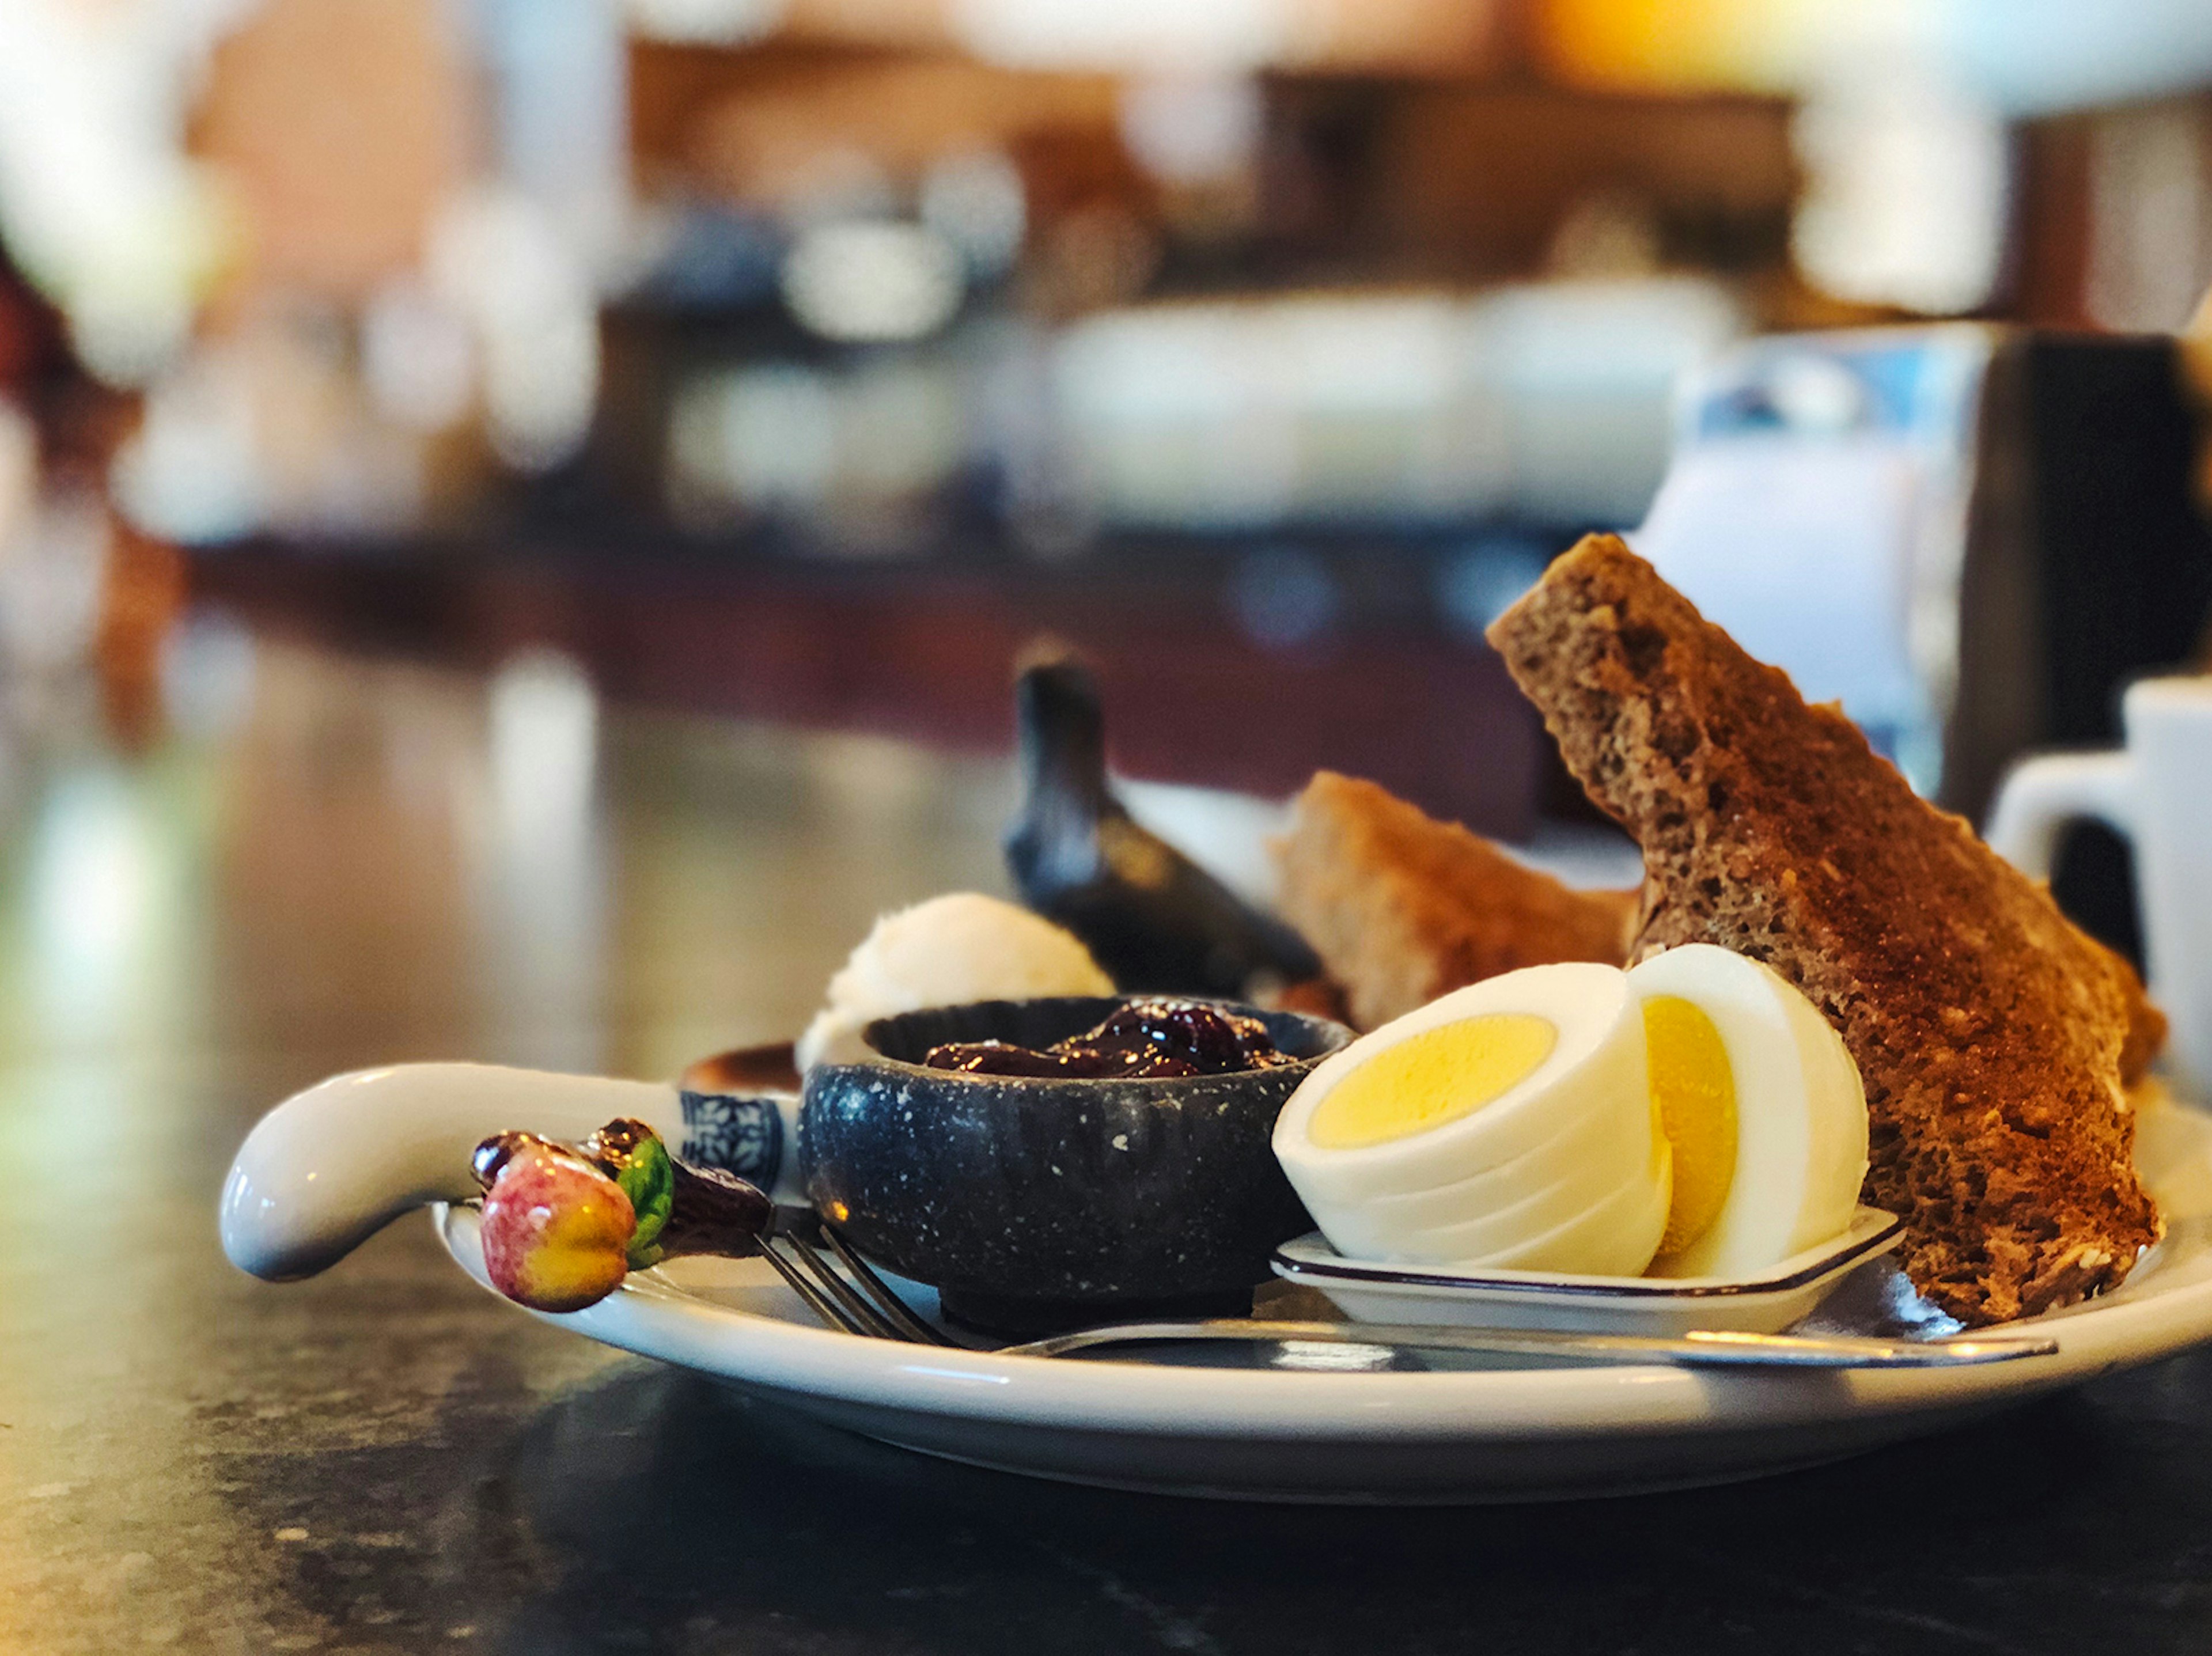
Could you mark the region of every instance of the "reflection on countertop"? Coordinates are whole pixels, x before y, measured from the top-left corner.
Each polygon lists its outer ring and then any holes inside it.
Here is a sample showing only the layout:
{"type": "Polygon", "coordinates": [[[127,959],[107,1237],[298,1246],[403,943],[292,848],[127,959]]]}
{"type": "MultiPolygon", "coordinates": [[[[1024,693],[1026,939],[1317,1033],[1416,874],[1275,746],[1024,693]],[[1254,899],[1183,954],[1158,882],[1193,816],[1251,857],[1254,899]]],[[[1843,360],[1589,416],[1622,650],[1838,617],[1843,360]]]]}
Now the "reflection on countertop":
{"type": "Polygon", "coordinates": [[[1000,761],[935,757],[890,740],[635,713],[605,714],[589,680],[563,655],[526,650],[488,676],[319,654],[231,634],[218,646],[246,658],[198,664],[234,682],[179,686],[191,723],[138,756],[45,727],[6,748],[0,775],[0,933],[10,937],[0,1038],[11,1058],[163,1058],[181,1050],[248,1046],[305,1051],[425,1040],[486,1059],[670,1072],[701,1048],[789,1032],[850,942],[880,907],[957,884],[1003,885],[994,838],[1012,786],[1000,761]]]}

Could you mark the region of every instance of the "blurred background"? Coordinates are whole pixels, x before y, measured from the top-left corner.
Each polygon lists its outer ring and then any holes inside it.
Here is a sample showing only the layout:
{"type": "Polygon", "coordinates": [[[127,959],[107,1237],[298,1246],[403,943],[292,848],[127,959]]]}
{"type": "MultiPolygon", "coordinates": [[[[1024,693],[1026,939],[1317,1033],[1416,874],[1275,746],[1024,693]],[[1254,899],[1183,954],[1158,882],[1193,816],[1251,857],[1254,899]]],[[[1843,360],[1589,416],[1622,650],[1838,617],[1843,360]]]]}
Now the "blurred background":
{"type": "MultiPolygon", "coordinates": [[[[1509,840],[1571,846],[1596,831],[1480,634],[1578,532],[1619,528],[1746,643],[1845,707],[1923,790],[1972,815],[2021,747],[2106,738],[2125,675],[2194,657],[2211,587],[2187,330],[2212,273],[2212,0],[7,0],[0,5],[0,798],[25,972],[112,998],[173,889],[235,914],[161,957],[196,983],[219,932],[271,984],[359,977],[395,928],[454,926],[442,996],[471,982],[469,949],[510,962],[540,1032],[507,1048],[578,1063],[671,1066],[711,1037],[707,1010],[623,1054],[565,1047],[629,937],[636,992],[734,1007],[760,985],[653,976],[650,913],[798,939],[810,984],[879,904],[992,876],[1015,658],[1042,635],[1077,646],[1099,670],[1117,764],[1133,776],[1279,798],[1328,764],[1509,840]],[[797,852],[887,811],[958,865],[753,862],[743,898],[716,884],[750,812],[797,852]],[[344,913],[328,957],[272,943],[317,906],[344,913]]],[[[2109,935],[2130,933],[2117,847],[2090,843],[2069,876],[2109,935]]],[[[1197,809],[1171,787],[1149,796],[1164,822],[1197,809]]]]}
{"type": "MultiPolygon", "coordinates": [[[[686,1436],[702,1414],[611,1353],[504,1320],[416,1224],[393,1228],[323,1283],[276,1292],[230,1271],[209,1221],[239,1139],[276,1100],[340,1070],[458,1058],[642,1077],[800,1029],[877,913],[953,889],[1006,892],[1014,662],[1046,640],[1089,658],[1132,809],[1248,894],[1266,895],[1265,834],[1316,766],[1357,773],[1589,882],[1634,880],[1635,851],[1583,804],[1481,631],[1580,532],[1618,529],[1746,645],[1845,708],[1925,792],[1978,819],[2002,765],[2027,746],[2107,741],[2130,674],[2201,659],[2212,571],[2199,403],[2211,391],[2212,0],[0,0],[0,1158],[82,1200],[0,1203],[1,1635],[0,1650],[422,1648],[580,1648],[607,1623],[544,1473],[650,1540],[580,1443],[686,1436]]],[[[702,1597],[653,1556],[640,1578],[684,1649],[740,1637],[698,1610],[822,1604],[721,1566],[702,1597]]],[[[2120,843],[2081,829],[2059,864],[2061,898],[2124,947],[2136,924],[2120,843]]],[[[793,1462],[746,1424],[707,1465],[717,1501],[793,1462]]],[[[801,1468],[827,1513],[856,1487],[828,1454],[801,1468]]],[[[2066,1428],[2043,1483],[2093,1459],[2066,1428]]]]}

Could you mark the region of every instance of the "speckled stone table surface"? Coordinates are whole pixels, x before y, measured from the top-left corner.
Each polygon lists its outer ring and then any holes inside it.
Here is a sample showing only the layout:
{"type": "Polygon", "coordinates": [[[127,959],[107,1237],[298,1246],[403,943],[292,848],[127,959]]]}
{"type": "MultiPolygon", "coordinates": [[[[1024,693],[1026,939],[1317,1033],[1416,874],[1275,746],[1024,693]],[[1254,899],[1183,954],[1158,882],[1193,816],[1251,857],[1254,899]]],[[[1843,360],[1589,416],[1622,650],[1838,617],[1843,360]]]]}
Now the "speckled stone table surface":
{"type": "Polygon", "coordinates": [[[1087,1491],[933,1462],[856,1440],[511,1313],[459,1277],[420,1220],[402,1222],[321,1279],[276,1288],[232,1273],[216,1249],[211,1206],[231,1150],[257,1113],[295,1087],[350,1065],[439,1055],[663,1075],[698,1052],[788,1031],[875,908],[957,885],[995,886],[1001,769],[881,743],[610,713],[557,661],[525,659],[489,680],[356,663],[216,635],[187,657],[179,727],[137,752],[121,752],[66,699],[18,715],[0,755],[0,1134],[10,1178],[0,1210],[0,1651],[21,1656],[159,1648],[214,1652],[1105,1653],[2202,1651],[2212,1633],[2212,1356],[2186,1357],[1918,1444],[1783,1479],[1686,1495],[1528,1508],[1376,1511],[1224,1506],[1087,1491]]]}

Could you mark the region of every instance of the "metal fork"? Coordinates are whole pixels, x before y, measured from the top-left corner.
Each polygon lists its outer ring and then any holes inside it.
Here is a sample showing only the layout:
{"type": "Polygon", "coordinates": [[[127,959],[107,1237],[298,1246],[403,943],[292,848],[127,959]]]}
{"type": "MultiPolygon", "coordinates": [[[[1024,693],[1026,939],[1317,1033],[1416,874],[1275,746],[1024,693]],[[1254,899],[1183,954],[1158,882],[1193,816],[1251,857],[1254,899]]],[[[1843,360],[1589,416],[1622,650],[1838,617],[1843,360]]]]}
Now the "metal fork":
{"type": "Polygon", "coordinates": [[[771,1228],[754,1236],[755,1247],[788,1286],[831,1329],[867,1337],[966,1349],[915,1314],[850,1245],[809,1207],[778,1205],[771,1228]]]}
{"type": "Polygon", "coordinates": [[[1773,1335],[1697,1330],[1674,1337],[1367,1323],[1224,1319],[1112,1325],[1016,1344],[981,1349],[954,1340],[917,1315],[839,1234],[810,1209],[779,1206],[773,1228],[755,1238],[758,1251],[787,1285],[831,1329],[860,1336],[963,1350],[989,1349],[1002,1356],[1054,1357],[1112,1346],[1193,1342],[1353,1346],[1400,1352],[1444,1350],[1616,1363],[1668,1363],[1684,1367],[1832,1368],[1964,1367],[2056,1355],[2056,1340],[2021,1337],[1919,1342],[1851,1337],[1773,1335]]]}

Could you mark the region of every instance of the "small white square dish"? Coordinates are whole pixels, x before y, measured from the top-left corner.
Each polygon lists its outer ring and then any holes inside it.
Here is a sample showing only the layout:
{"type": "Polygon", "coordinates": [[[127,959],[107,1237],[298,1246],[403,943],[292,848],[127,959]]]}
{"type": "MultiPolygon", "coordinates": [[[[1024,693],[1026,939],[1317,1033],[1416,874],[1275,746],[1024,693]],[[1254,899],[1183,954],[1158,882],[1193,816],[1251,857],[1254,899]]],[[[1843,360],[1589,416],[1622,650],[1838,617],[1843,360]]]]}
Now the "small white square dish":
{"type": "Polygon", "coordinates": [[[1270,1265],[1279,1277],[1322,1293],[1352,1319],[1373,1322],[1671,1335],[1698,1330],[1775,1333],[1806,1317],[1856,1268],[1894,1247],[1903,1226],[1894,1215],[1862,1205],[1844,1233],[1747,1278],[1579,1276],[1480,1266],[1428,1265],[1352,1259],[1338,1254],[1318,1231],[1285,1243],[1276,1250],[1270,1265]]]}

